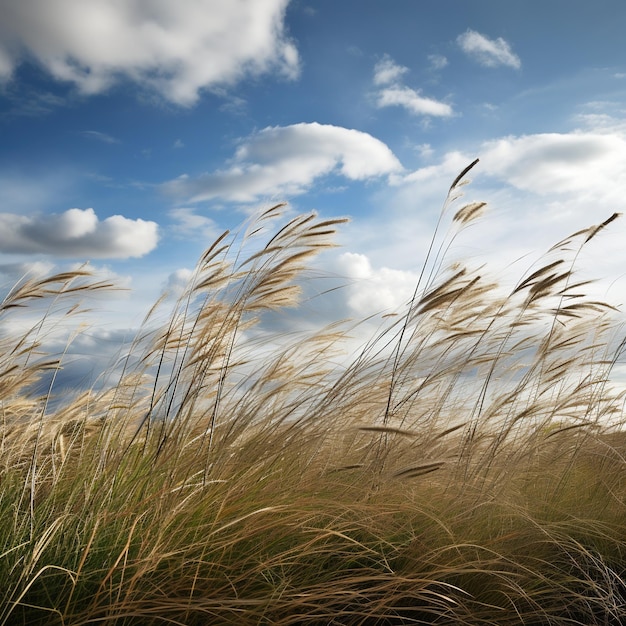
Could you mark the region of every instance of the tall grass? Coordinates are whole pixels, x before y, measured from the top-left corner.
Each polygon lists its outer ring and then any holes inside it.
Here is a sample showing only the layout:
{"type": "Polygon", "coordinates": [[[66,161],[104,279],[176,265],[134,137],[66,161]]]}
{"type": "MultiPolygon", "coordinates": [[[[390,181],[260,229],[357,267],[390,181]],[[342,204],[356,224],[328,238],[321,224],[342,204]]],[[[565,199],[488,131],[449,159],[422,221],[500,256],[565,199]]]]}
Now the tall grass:
{"type": "Polygon", "coordinates": [[[81,270],[17,284],[0,305],[3,326],[31,308],[42,311],[42,318],[20,336],[3,334],[0,345],[0,626],[16,624],[622,624],[626,619],[626,438],[622,431],[622,395],[610,375],[624,348],[613,307],[589,298],[576,274],[577,254],[617,216],[561,240],[507,292],[486,273],[445,259],[456,232],[478,219],[484,203],[456,206],[470,166],[454,181],[441,214],[441,237],[436,233],[413,297],[345,366],[336,357],[351,329],[336,323],[310,336],[272,336],[257,326],[268,313],[297,304],[301,277],[312,257],[330,246],[339,220],[322,220],[310,213],[285,221],[282,204],[262,212],[239,234],[224,233],[202,256],[189,284],[165,322],[157,326],[159,303],[130,347],[116,386],[51,403],[56,388],[37,394],[42,379],[52,380],[63,359],[39,354],[48,330],[71,319],[76,298],[108,287],[81,270]]]}

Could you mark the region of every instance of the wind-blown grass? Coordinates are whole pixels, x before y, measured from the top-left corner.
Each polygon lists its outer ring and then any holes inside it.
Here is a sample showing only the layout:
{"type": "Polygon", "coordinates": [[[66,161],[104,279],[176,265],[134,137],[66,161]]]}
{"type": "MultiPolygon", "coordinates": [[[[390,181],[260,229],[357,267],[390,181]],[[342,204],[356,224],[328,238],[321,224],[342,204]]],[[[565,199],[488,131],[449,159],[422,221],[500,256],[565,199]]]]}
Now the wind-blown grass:
{"type": "Polygon", "coordinates": [[[441,217],[452,229],[441,240],[436,235],[413,297],[345,366],[335,363],[348,331],[338,323],[305,338],[264,337],[269,351],[258,344],[254,327],[265,313],[297,304],[300,279],[312,257],[329,246],[340,220],[320,220],[312,213],[281,222],[281,204],[258,215],[239,236],[225,233],[206,251],[166,323],[155,328],[157,306],[131,347],[117,386],[100,391],[89,390],[62,403],[50,403],[55,387],[37,396],[37,382],[63,362],[39,353],[48,328],[71,319],[75,298],[111,286],[92,280],[85,270],[20,283],[0,303],[3,322],[42,301],[50,303],[39,322],[19,337],[4,335],[0,341],[0,624],[622,624],[626,618],[626,438],[622,431],[622,394],[609,381],[623,350],[619,319],[610,305],[590,299],[575,274],[578,252],[617,216],[561,240],[508,293],[485,273],[445,259],[454,234],[479,217],[484,203],[471,203],[453,211],[471,164],[453,183],[441,217]]]}

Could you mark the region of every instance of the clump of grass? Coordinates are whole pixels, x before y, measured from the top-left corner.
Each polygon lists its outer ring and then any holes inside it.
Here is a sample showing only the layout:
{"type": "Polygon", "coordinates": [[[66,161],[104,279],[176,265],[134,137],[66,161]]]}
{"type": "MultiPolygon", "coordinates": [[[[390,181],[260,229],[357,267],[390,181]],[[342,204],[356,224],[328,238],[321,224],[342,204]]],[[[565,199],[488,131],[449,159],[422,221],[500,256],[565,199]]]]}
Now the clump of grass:
{"type": "MultiPolygon", "coordinates": [[[[280,204],[261,213],[238,235],[223,234],[203,255],[188,286],[164,324],[156,325],[156,307],[132,346],[117,386],[100,391],[88,390],[64,403],[48,403],[55,389],[36,395],[37,381],[62,362],[38,353],[47,328],[66,321],[76,297],[111,286],[91,280],[86,270],[20,283],[0,305],[3,321],[42,301],[51,303],[40,321],[18,338],[3,336],[0,345],[0,393],[2,413],[0,484],[0,625],[11,624],[551,624],[621,624],[626,616],[626,526],[622,395],[609,385],[612,369],[624,349],[613,307],[587,298],[575,267],[579,251],[617,216],[563,239],[507,293],[485,272],[445,261],[455,231],[478,219],[485,204],[473,203],[454,210],[450,236],[435,236],[413,297],[345,367],[334,359],[349,329],[337,323],[307,337],[280,337],[254,331],[264,315],[298,302],[300,279],[312,257],[330,246],[339,220],[320,220],[312,213],[284,221],[280,204]]],[[[452,183],[441,220],[449,219],[472,164],[452,183]]]]}

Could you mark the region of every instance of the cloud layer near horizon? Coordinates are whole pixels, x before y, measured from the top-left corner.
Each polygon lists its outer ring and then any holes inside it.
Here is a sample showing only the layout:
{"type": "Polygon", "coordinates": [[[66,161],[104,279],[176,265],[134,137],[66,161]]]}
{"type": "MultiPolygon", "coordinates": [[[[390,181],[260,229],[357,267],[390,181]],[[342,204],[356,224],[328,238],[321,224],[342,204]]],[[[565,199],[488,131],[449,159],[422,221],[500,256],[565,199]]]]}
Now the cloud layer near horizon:
{"type": "MultiPolygon", "coordinates": [[[[424,248],[428,242],[415,246],[414,238],[435,221],[443,199],[442,190],[477,156],[481,161],[469,174],[475,183],[465,190],[468,200],[488,201],[490,214],[455,239],[456,254],[463,258],[494,263],[505,276],[512,276],[540,253],[573,232],[601,223],[623,207],[626,194],[626,174],[622,165],[626,159],[626,131],[621,120],[602,118],[602,126],[575,129],[569,132],[502,136],[479,143],[472,150],[444,152],[434,163],[397,178],[395,190],[387,195],[389,209],[383,222],[367,225],[383,241],[394,240],[393,248],[377,251],[371,255],[372,265],[388,263],[387,258],[410,259],[412,250],[424,248]],[[417,197],[421,210],[415,211],[417,197]]],[[[593,288],[600,299],[610,289],[622,302],[624,291],[623,251],[626,222],[623,217],[610,225],[599,239],[583,251],[590,259],[580,264],[589,277],[607,279],[593,288]]]]}
{"type": "Polygon", "coordinates": [[[314,123],[301,123],[283,127],[268,127],[249,137],[238,148],[229,168],[205,174],[195,178],[184,176],[164,184],[164,190],[177,199],[194,202],[219,198],[227,201],[238,202],[252,202],[262,197],[291,196],[303,193],[320,177],[335,172],[350,180],[363,180],[402,172],[402,166],[390,149],[383,142],[364,132],[337,126],[314,123]]]}
{"type": "Polygon", "coordinates": [[[601,201],[621,199],[626,191],[626,177],[623,166],[626,156],[626,137],[615,134],[577,131],[569,133],[545,133],[503,138],[484,142],[481,149],[487,173],[503,179],[516,188],[541,195],[558,194],[576,194],[580,199],[601,201]]]}
{"type": "Polygon", "coordinates": [[[9,213],[0,213],[0,253],[27,254],[43,254],[67,258],[80,257],[90,259],[141,257],[154,249],[158,241],[158,225],[154,222],[140,219],[132,220],[119,215],[109,217],[100,221],[92,208],[83,210],[75,208],[59,214],[28,216],[9,213]]]}
{"type": "Polygon", "coordinates": [[[224,2],[217,0],[122,0],[54,0],[3,0],[0,27],[0,79],[9,80],[17,66],[27,57],[34,58],[56,79],[74,83],[83,94],[103,92],[122,76],[159,93],[169,101],[182,105],[190,105],[196,102],[201,89],[232,84],[245,76],[256,75],[274,70],[289,78],[295,77],[299,70],[298,52],[285,33],[284,16],[289,0],[231,0],[224,2]]]}
{"type": "Polygon", "coordinates": [[[476,147],[476,154],[465,154],[458,151],[452,151],[445,153],[438,164],[421,168],[397,180],[405,183],[423,183],[443,175],[450,177],[478,156],[481,162],[478,171],[520,190],[543,196],[563,197],[570,195],[575,201],[618,202],[626,195],[626,174],[622,165],[626,159],[626,129],[620,127],[617,121],[610,125],[610,121],[604,120],[606,127],[578,129],[563,133],[541,133],[522,135],[511,135],[484,141],[476,147]]]}

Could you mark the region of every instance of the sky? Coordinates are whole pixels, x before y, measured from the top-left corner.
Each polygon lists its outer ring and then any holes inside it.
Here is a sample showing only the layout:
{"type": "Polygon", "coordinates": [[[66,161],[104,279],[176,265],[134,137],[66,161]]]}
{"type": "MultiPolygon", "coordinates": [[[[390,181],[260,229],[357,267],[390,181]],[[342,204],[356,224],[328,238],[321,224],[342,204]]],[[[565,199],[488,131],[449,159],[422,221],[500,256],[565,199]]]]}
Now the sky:
{"type": "MultiPolygon", "coordinates": [[[[450,182],[477,157],[465,199],[487,201],[488,216],[457,239],[450,254],[494,264],[519,277],[551,244],[624,208],[626,189],[626,6],[623,0],[527,0],[357,0],[0,0],[0,288],[5,290],[22,277],[69,269],[88,260],[94,270],[129,289],[101,301],[97,326],[84,340],[83,351],[105,340],[109,350],[139,326],[146,311],[164,290],[178,292],[201,254],[224,229],[232,229],[256,211],[286,200],[292,214],[314,210],[324,217],[350,217],[338,236],[341,247],[320,257],[319,267],[339,278],[344,286],[327,305],[304,309],[309,318],[361,317],[397,308],[410,296],[450,182]]],[[[626,219],[621,219],[590,245],[580,261],[598,279],[598,294],[619,306],[625,299],[626,219]]]]}

